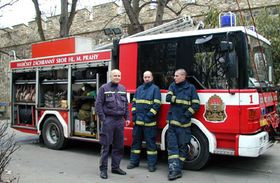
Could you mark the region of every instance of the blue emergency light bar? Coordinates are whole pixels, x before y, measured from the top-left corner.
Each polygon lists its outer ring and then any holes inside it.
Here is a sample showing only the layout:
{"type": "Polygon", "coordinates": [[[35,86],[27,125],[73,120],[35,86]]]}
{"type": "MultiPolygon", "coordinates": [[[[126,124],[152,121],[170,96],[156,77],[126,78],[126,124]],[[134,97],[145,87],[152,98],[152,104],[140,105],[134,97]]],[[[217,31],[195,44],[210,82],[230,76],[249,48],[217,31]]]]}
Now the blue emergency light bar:
{"type": "Polygon", "coordinates": [[[236,26],[236,15],[234,13],[230,12],[223,12],[225,13],[220,13],[219,16],[219,26],[222,27],[227,27],[236,26]]]}

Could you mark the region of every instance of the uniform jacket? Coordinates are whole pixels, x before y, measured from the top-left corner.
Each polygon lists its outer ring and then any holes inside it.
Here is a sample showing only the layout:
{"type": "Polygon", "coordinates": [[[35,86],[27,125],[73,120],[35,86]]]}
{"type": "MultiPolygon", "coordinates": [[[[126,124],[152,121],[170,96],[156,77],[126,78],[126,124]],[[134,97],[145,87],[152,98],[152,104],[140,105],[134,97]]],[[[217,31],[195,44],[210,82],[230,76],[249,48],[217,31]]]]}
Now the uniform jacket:
{"type": "Polygon", "coordinates": [[[96,111],[101,121],[105,121],[105,116],[114,116],[118,117],[119,116],[124,117],[125,120],[129,120],[129,118],[128,103],[126,90],[124,86],[120,84],[115,84],[111,82],[105,84],[100,87],[98,95],[96,101],[96,111]]]}
{"type": "Polygon", "coordinates": [[[167,118],[167,122],[172,125],[183,127],[189,127],[191,124],[191,118],[196,111],[198,111],[200,105],[199,98],[196,92],[195,86],[186,81],[183,82],[176,85],[174,81],[169,87],[169,90],[166,97],[166,101],[171,103],[167,118]]]}
{"type": "Polygon", "coordinates": [[[160,108],[161,102],[161,95],[159,87],[154,84],[151,82],[147,83],[145,83],[139,86],[137,89],[132,102],[132,107],[133,123],[134,121],[137,125],[146,126],[155,126],[156,124],[156,115],[158,112],[160,108]]]}

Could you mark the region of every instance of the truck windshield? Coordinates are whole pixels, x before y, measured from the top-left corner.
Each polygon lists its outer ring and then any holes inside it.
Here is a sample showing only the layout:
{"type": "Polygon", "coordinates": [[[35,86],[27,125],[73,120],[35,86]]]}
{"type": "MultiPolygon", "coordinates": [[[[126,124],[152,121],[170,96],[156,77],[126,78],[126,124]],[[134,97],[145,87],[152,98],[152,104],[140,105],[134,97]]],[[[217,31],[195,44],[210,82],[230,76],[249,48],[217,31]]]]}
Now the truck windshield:
{"type": "Polygon", "coordinates": [[[262,44],[265,55],[264,57],[260,57],[260,53],[256,39],[250,37],[247,43],[246,35],[241,31],[237,31],[235,32],[229,32],[215,33],[203,35],[189,36],[159,40],[148,41],[139,43],[138,52],[139,50],[137,82],[138,87],[142,82],[142,75],[144,71],[149,70],[153,72],[154,76],[154,82],[162,89],[168,89],[168,87],[173,80],[174,71],[179,68],[184,68],[188,73],[188,80],[195,85],[197,89],[244,89],[252,86],[252,82],[257,85],[258,78],[257,73],[261,81],[268,82],[268,70],[264,63],[269,63],[271,59],[268,45],[262,44]],[[254,60],[257,64],[257,72],[254,71],[253,63],[250,55],[250,48],[254,51],[254,60]],[[251,47],[249,46],[248,42],[250,43],[251,47]]]}

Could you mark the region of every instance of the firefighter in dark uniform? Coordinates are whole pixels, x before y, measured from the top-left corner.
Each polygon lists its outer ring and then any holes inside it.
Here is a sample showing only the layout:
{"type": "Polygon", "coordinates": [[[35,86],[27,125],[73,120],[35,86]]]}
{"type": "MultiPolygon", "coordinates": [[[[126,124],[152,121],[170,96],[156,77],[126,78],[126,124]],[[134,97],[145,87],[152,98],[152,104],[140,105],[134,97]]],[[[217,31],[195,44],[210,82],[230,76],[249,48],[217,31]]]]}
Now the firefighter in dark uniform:
{"type": "Polygon", "coordinates": [[[112,155],[111,172],[117,174],[124,175],[127,173],[120,168],[120,162],[123,156],[124,144],[124,123],[129,126],[129,116],[127,96],[125,87],[119,83],[121,79],[121,72],[116,69],[111,71],[110,76],[112,81],[100,87],[98,95],[96,101],[96,111],[100,120],[102,125],[100,135],[101,152],[100,165],[100,177],[104,179],[108,178],[107,172],[108,166],[108,160],[110,145],[112,145],[112,155]]]}
{"type": "Polygon", "coordinates": [[[199,99],[194,86],[186,81],[187,72],[183,69],[178,69],[175,73],[174,78],[174,82],[169,86],[169,90],[166,97],[166,101],[170,103],[170,107],[167,118],[167,122],[169,125],[167,132],[167,138],[168,160],[169,170],[168,179],[173,180],[182,177],[182,172],[181,172],[184,160],[186,159],[189,149],[189,145],[191,138],[191,118],[199,108],[200,104],[199,99]]]}
{"type": "Polygon", "coordinates": [[[161,102],[161,95],[159,87],[153,84],[153,74],[149,71],[145,71],[143,77],[144,83],[138,87],[134,96],[132,104],[132,113],[134,125],[133,130],[133,140],[131,150],[130,162],[127,168],[131,169],[139,166],[140,157],[142,142],[143,138],[146,141],[147,149],[148,171],[153,172],[156,170],[157,156],[156,136],[157,132],[156,114],[157,114],[160,108],[161,102]]]}

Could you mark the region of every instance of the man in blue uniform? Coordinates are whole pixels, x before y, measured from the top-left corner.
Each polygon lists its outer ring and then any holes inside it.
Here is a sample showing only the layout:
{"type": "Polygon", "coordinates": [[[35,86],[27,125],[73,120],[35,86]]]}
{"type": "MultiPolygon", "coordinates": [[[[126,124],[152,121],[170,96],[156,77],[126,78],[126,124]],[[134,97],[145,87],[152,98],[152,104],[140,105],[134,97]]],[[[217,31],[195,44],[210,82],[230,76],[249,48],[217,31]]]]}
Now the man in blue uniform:
{"type": "Polygon", "coordinates": [[[146,142],[147,146],[147,150],[148,170],[153,173],[156,169],[157,157],[156,135],[157,131],[156,120],[156,115],[160,109],[161,101],[161,95],[159,87],[153,84],[153,74],[149,71],[145,71],[143,77],[144,83],[137,88],[132,104],[132,112],[134,125],[133,132],[133,141],[131,149],[131,153],[130,162],[127,168],[131,169],[139,166],[140,157],[142,142],[143,138],[146,142]]]}
{"type": "Polygon", "coordinates": [[[124,175],[127,173],[120,168],[120,162],[123,156],[124,144],[124,122],[126,122],[126,125],[130,125],[129,116],[127,96],[125,87],[119,83],[121,79],[121,72],[116,69],[111,71],[110,76],[112,81],[100,87],[98,95],[96,101],[96,111],[100,120],[102,125],[100,135],[101,152],[100,165],[100,177],[104,179],[108,178],[107,172],[108,166],[108,160],[110,145],[112,145],[112,155],[111,172],[117,174],[124,175]]]}
{"type": "Polygon", "coordinates": [[[178,69],[175,73],[174,78],[174,82],[169,86],[169,90],[166,97],[166,101],[170,103],[170,107],[167,118],[167,122],[169,125],[167,132],[167,138],[168,160],[169,169],[168,180],[174,180],[183,176],[181,172],[184,160],[186,159],[189,149],[188,145],[191,139],[191,118],[199,108],[200,104],[199,99],[194,86],[186,81],[187,73],[184,69],[178,69]]]}

